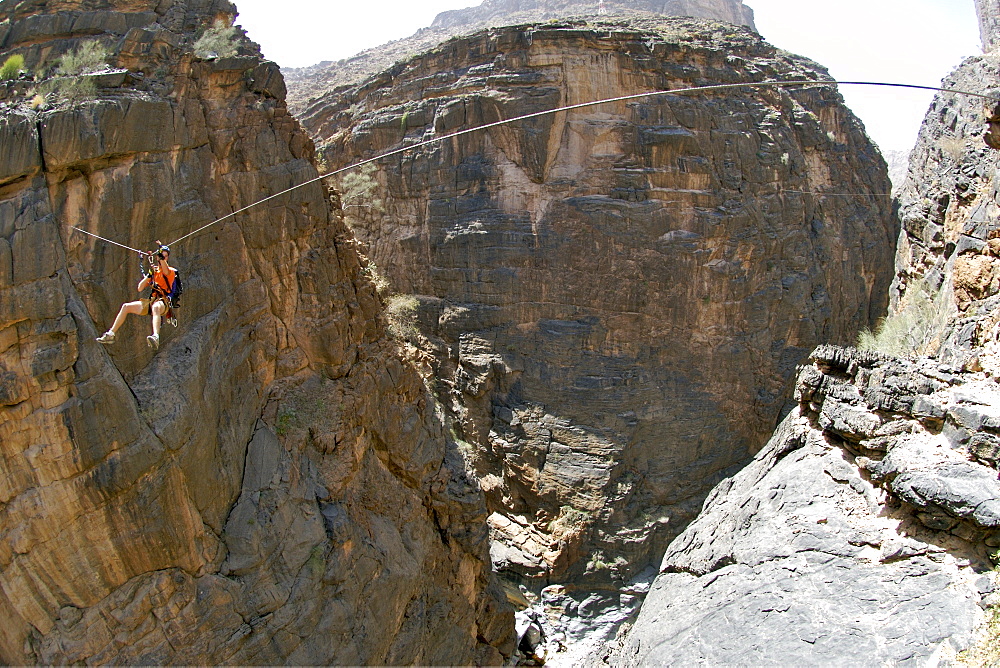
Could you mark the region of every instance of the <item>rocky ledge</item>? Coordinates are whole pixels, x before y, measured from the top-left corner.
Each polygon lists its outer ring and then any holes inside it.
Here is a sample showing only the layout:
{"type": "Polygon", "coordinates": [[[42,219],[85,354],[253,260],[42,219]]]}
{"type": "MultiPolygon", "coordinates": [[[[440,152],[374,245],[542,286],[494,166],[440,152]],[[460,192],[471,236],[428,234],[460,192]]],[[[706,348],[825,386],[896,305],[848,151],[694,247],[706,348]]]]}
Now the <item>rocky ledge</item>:
{"type": "Polygon", "coordinates": [[[751,465],[713,490],[700,516],[669,546],[657,578],[633,627],[597,661],[618,665],[705,663],[802,665],[829,664],[875,665],[961,659],[987,663],[997,660],[998,616],[1000,574],[994,567],[1000,540],[1000,488],[997,466],[1000,425],[1000,387],[993,377],[943,366],[929,360],[911,361],[825,345],[816,350],[799,374],[796,393],[799,403],[751,465]]]}

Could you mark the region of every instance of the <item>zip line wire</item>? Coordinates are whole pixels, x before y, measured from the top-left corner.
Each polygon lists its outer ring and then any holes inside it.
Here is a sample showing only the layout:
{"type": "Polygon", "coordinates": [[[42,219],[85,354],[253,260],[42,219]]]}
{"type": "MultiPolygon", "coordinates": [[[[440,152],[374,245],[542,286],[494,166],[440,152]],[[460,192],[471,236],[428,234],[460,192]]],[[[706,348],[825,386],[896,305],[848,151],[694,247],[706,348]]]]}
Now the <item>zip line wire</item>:
{"type": "Polygon", "coordinates": [[[88,231],[78,227],[73,227],[73,229],[106,242],[138,253],[141,255],[149,255],[149,252],[136,249],[114,241],[88,231]]]}
{"type": "MultiPolygon", "coordinates": [[[[398,148],[326,173],[254,202],[210,222],[167,244],[172,246],[193,236],[213,226],[259,205],[326,178],[390,157],[412,150],[472,133],[508,124],[552,114],[610,103],[662,96],[747,88],[822,86],[852,85],[902,88],[950,93],[969,96],[1000,103],[1000,98],[980,93],[948,88],[897,83],[854,81],[812,80],[749,82],[742,83],[709,85],[639,93],[574,104],[505,119],[443,135],[398,148]]],[[[101,240],[144,255],[149,254],[92,233],[77,227],[71,228],[101,240]]]]}

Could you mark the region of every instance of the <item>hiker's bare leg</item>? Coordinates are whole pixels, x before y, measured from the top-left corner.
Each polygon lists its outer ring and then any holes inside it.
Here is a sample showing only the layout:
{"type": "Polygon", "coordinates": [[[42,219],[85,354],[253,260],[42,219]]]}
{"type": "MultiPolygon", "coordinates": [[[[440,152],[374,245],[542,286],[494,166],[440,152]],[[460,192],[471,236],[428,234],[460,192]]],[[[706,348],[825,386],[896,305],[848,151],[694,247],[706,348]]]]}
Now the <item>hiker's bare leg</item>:
{"type": "Polygon", "coordinates": [[[116,333],[125,320],[128,314],[140,314],[142,310],[142,301],[133,301],[135,302],[124,303],[109,330],[116,333]]]}
{"type": "Polygon", "coordinates": [[[158,301],[151,306],[152,320],[152,334],[158,338],[159,334],[162,314],[165,312],[165,306],[163,301],[158,301]]]}

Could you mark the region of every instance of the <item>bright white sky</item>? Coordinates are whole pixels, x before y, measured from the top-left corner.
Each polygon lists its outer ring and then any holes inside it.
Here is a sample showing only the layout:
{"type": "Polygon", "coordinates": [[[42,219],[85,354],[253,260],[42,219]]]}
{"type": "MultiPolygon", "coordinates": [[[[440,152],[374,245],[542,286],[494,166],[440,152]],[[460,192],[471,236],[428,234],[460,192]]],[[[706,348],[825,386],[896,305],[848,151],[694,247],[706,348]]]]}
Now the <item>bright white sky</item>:
{"type": "MultiPolygon", "coordinates": [[[[805,0],[743,0],[755,10],[757,28],[766,39],[777,47],[812,58],[827,67],[836,79],[937,85],[964,58],[982,52],[973,0],[836,0],[830,3],[805,0]]],[[[327,60],[338,60],[391,40],[406,37],[429,25],[438,12],[479,4],[479,0],[283,0],[235,0],[240,12],[237,21],[262,48],[265,56],[286,67],[301,67],[327,60]]],[[[910,150],[933,94],[916,91],[850,86],[841,90],[849,105],[864,122],[871,137],[885,150],[910,150]]]]}

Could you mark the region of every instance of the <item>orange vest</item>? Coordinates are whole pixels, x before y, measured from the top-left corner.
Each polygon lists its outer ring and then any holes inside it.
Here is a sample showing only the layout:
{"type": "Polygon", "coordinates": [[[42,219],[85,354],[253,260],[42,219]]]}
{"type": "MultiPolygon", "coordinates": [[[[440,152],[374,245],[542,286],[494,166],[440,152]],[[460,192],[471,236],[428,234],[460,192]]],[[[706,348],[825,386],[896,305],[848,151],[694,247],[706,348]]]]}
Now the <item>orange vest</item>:
{"type": "Polygon", "coordinates": [[[152,282],[152,289],[151,300],[155,300],[166,296],[170,294],[176,274],[174,269],[168,267],[166,272],[161,271],[158,265],[154,270],[152,282]]]}

